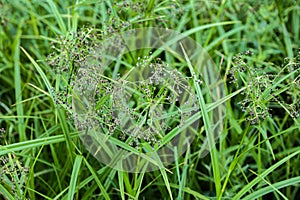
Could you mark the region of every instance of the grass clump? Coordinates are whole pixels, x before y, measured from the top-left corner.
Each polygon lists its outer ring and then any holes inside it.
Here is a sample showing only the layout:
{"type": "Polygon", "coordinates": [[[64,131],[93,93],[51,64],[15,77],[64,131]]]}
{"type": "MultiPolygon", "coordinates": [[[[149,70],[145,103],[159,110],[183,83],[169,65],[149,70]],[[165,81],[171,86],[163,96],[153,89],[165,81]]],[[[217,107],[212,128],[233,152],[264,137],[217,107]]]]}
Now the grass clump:
{"type": "Polygon", "coordinates": [[[4,199],[202,199],[299,199],[300,190],[299,185],[299,130],[300,86],[299,16],[300,8],[297,2],[265,1],[254,2],[226,1],[161,1],[151,0],[144,2],[136,0],[116,1],[105,0],[69,1],[49,1],[1,0],[0,6],[0,195],[4,199]],[[127,52],[123,38],[113,37],[127,30],[156,27],[175,31],[189,37],[202,46],[215,64],[200,70],[196,66],[196,48],[180,47],[181,57],[172,52],[166,53],[157,49],[137,49],[127,52]],[[136,163],[141,159],[141,165],[113,168],[111,163],[123,160],[123,156],[134,157],[136,163]],[[211,114],[224,104],[224,117],[211,114]],[[178,132],[188,127],[191,135],[185,134],[180,138],[178,132]],[[217,127],[222,127],[217,138],[213,132],[217,127]],[[129,156],[118,152],[121,148],[131,153],[129,156]],[[219,72],[218,78],[208,75],[213,71],[219,72]],[[158,169],[150,171],[144,161],[158,169]],[[224,90],[208,92],[222,85],[224,90]],[[166,156],[162,159],[156,159],[162,151],[166,156]],[[99,162],[99,158],[107,158],[108,163],[99,162]],[[158,152],[164,144],[168,148],[158,152]],[[198,126],[191,126],[195,121],[199,122],[198,126]],[[103,137],[95,134],[101,130],[103,137]],[[170,142],[175,137],[177,142],[170,142]],[[204,157],[203,150],[208,150],[204,157]]]}

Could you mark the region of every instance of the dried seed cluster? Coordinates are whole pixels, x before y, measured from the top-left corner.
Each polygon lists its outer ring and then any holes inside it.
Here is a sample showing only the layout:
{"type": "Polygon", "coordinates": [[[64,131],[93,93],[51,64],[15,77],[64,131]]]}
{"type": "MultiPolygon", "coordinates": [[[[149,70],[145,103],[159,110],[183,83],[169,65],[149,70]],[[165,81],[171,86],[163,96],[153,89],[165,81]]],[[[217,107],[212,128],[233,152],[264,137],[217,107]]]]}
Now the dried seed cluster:
{"type": "Polygon", "coordinates": [[[93,26],[91,27],[84,27],[80,29],[77,33],[70,32],[65,36],[61,36],[57,38],[57,42],[52,42],[51,47],[53,51],[52,53],[48,55],[48,64],[53,67],[55,73],[60,74],[65,74],[70,75],[80,66],[87,64],[87,57],[91,51],[97,48],[99,34],[93,26]]]}
{"type": "Polygon", "coordinates": [[[277,104],[282,106],[290,115],[291,117],[295,118],[299,117],[299,93],[293,91],[298,91],[300,74],[299,63],[299,53],[294,59],[285,59],[285,65],[281,68],[277,68],[276,71],[267,73],[265,69],[251,66],[248,65],[246,57],[250,56],[253,54],[249,49],[245,52],[243,52],[234,57],[234,66],[230,69],[228,74],[229,82],[234,84],[239,87],[245,86],[247,88],[241,93],[244,95],[244,99],[237,103],[241,106],[242,111],[248,113],[247,120],[252,124],[256,124],[260,121],[271,115],[271,105],[277,104]],[[291,73],[295,74],[292,76],[286,76],[291,73]],[[290,103],[286,101],[290,99],[290,103]]]}
{"type": "Polygon", "coordinates": [[[4,128],[0,128],[0,142],[1,140],[4,136],[5,132],[6,132],[4,128]]]}
{"type": "Polygon", "coordinates": [[[123,75],[119,75],[116,80],[112,80],[100,73],[95,76],[95,71],[83,71],[79,73],[80,79],[79,84],[75,87],[80,99],[85,99],[89,104],[84,105],[85,115],[83,119],[75,113],[75,123],[78,128],[84,130],[93,128],[93,126],[100,126],[99,131],[104,132],[108,135],[119,139],[136,148],[140,148],[141,144],[145,142],[152,146],[159,145],[162,137],[175,127],[179,128],[184,125],[186,118],[198,109],[196,105],[196,98],[191,89],[188,83],[177,70],[170,68],[167,63],[163,62],[160,58],[154,59],[150,56],[146,56],[139,58],[135,66],[123,75]],[[95,86],[92,90],[91,85],[95,86]],[[186,108],[193,108],[189,110],[186,108]]]}
{"type": "Polygon", "coordinates": [[[56,42],[52,42],[52,46],[53,52],[48,55],[48,63],[53,69],[54,75],[61,78],[59,88],[52,88],[51,93],[56,106],[65,108],[67,110],[71,110],[72,106],[72,90],[75,80],[82,77],[86,78],[82,91],[85,92],[84,88],[88,88],[91,84],[91,79],[94,73],[86,74],[88,72],[101,70],[101,64],[105,64],[105,59],[102,59],[102,52],[117,53],[123,48],[122,40],[118,37],[112,37],[109,42],[104,43],[106,44],[110,44],[110,46],[105,45],[100,41],[104,38],[102,37],[110,35],[107,31],[99,31],[93,26],[89,27],[83,27],[76,33],[72,33],[72,32],[65,36],[58,37],[56,42]]]}
{"type": "Polygon", "coordinates": [[[129,121],[123,120],[123,124],[118,124],[123,130],[120,138],[124,140],[131,139],[130,144],[135,144],[135,148],[142,142],[146,142],[153,146],[160,143],[161,138],[176,126],[179,128],[185,124],[185,121],[189,113],[183,113],[182,110],[188,103],[190,106],[195,104],[196,98],[190,91],[191,91],[186,81],[178,71],[169,67],[167,63],[163,62],[160,58],[152,59],[151,56],[145,56],[139,59],[131,76],[135,77],[136,73],[142,73],[141,77],[133,80],[125,80],[121,82],[114,87],[112,95],[113,103],[113,116],[117,122],[117,119],[126,119],[129,121]],[[168,113],[173,113],[173,115],[169,117],[168,113]],[[133,88],[135,91],[131,92],[133,88]]]}
{"type": "Polygon", "coordinates": [[[150,26],[172,28],[168,26],[170,26],[175,19],[180,19],[184,13],[184,9],[181,2],[175,1],[170,1],[154,2],[151,8],[150,4],[144,2],[129,0],[124,0],[126,1],[116,2],[113,4],[112,9],[108,9],[107,14],[111,15],[109,18],[110,20],[105,23],[108,24],[108,30],[114,32],[116,27],[117,27],[121,24],[125,24],[129,26],[128,19],[133,19],[132,22],[134,25],[135,23],[139,24],[143,23],[150,24],[148,23],[155,24],[150,26]],[[158,4],[160,4],[159,7],[163,7],[165,9],[156,10],[158,4]],[[146,18],[147,20],[142,20],[146,18]],[[115,17],[118,16],[118,18],[115,17]]]}
{"type": "MultiPolygon", "coordinates": [[[[176,127],[179,128],[184,125],[187,117],[198,109],[196,105],[196,97],[189,86],[190,78],[183,78],[181,73],[176,70],[170,70],[170,66],[158,58],[153,60],[152,55],[138,58],[133,70],[137,76],[142,68],[143,73],[138,80],[126,80],[128,74],[118,75],[116,79],[110,78],[111,72],[102,66],[108,66],[111,61],[108,57],[116,57],[123,52],[125,47],[124,42],[119,36],[111,37],[113,34],[125,29],[130,26],[123,11],[126,9],[144,9],[141,5],[135,4],[125,0],[120,7],[119,3],[112,6],[119,6],[121,9],[107,10],[113,17],[106,19],[110,21],[100,30],[93,26],[89,27],[84,27],[76,33],[69,33],[68,35],[57,38],[57,42],[52,43],[53,52],[48,57],[48,62],[53,68],[54,73],[61,79],[59,87],[53,88],[51,92],[56,105],[69,111],[69,118],[79,130],[86,130],[98,127],[98,131],[103,132],[110,136],[116,137],[139,149],[140,143],[147,142],[152,146],[159,144],[159,140],[169,131],[176,127]],[[189,109],[189,111],[184,111],[184,109],[189,109]]],[[[197,82],[202,83],[202,79],[197,82]]]]}
{"type": "Polygon", "coordinates": [[[15,155],[9,155],[7,156],[1,156],[0,159],[0,184],[8,188],[8,192],[9,191],[13,194],[16,199],[28,199],[23,195],[25,195],[23,191],[25,190],[25,184],[27,180],[27,177],[29,169],[26,167],[22,166],[22,162],[18,161],[15,155]]]}

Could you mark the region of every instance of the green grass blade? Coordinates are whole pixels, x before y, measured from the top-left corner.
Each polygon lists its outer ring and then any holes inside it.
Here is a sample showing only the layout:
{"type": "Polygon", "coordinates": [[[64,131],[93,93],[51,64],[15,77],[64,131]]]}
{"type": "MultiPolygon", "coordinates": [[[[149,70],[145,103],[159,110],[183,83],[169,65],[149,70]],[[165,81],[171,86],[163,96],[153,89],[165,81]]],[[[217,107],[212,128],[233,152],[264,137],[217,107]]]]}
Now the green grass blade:
{"type": "Polygon", "coordinates": [[[119,187],[120,193],[122,200],[125,200],[125,196],[124,181],[124,176],[122,171],[119,171],[117,172],[118,174],[119,187]]]}
{"type": "Polygon", "coordinates": [[[4,197],[8,199],[9,200],[15,200],[15,198],[10,194],[12,193],[9,193],[5,187],[1,184],[0,185],[0,194],[4,196],[1,197],[4,197]]]}
{"type": "Polygon", "coordinates": [[[51,9],[58,24],[60,28],[63,35],[65,35],[67,32],[66,26],[62,18],[60,13],[59,12],[56,6],[53,1],[54,0],[49,0],[47,1],[50,6],[51,9]]]}
{"type": "Polygon", "coordinates": [[[34,190],[30,188],[28,188],[28,190],[41,196],[42,197],[44,198],[42,199],[49,200],[53,200],[53,198],[51,198],[41,193],[36,190],[34,190]]]}
{"type": "MultiPolygon", "coordinates": [[[[13,44],[13,51],[14,71],[14,77],[15,95],[16,101],[17,115],[22,116],[23,116],[23,108],[22,99],[21,80],[20,60],[20,49],[19,51],[20,43],[20,38],[22,34],[22,27],[24,22],[23,18],[18,26],[18,30],[13,44]]],[[[20,141],[25,141],[26,139],[25,128],[24,123],[24,119],[22,118],[18,118],[18,126],[17,126],[20,138],[20,141]]]]}
{"type": "Polygon", "coordinates": [[[243,200],[249,200],[258,199],[264,195],[265,195],[274,191],[273,187],[274,188],[279,189],[287,187],[293,185],[299,184],[300,182],[300,176],[296,176],[298,177],[295,177],[272,184],[272,186],[267,186],[256,191],[255,191],[248,195],[243,198],[243,200]]]}
{"type": "Polygon", "coordinates": [[[83,158],[86,165],[91,173],[93,178],[96,182],[101,191],[101,193],[106,200],[110,200],[109,196],[101,182],[98,177],[92,166],[91,166],[85,158],[83,158]]]}
{"type": "MultiPolygon", "coordinates": [[[[211,199],[205,196],[206,195],[201,194],[198,192],[188,187],[185,187],[181,189],[186,193],[194,196],[196,200],[197,199],[205,200],[209,200],[211,199]]],[[[179,189],[180,186],[173,183],[170,183],[170,185],[172,188],[179,189]]]]}
{"type": "Polygon", "coordinates": [[[211,50],[215,46],[220,43],[225,39],[230,36],[247,28],[246,26],[240,26],[227,32],[220,37],[216,39],[212,42],[208,43],[210,44],[206,46],[205,49],[207,51],[211,50]]]}
{"type": "Polygon", "coordinates": [[[272,172],[277,168],[293,157],[298,155],[300,152],[300,150],[297,151],[287,156],[279,161],[275,164],[270,167],[260,174],[260,177],[257,177],[254,179],[240,190],[234,197],[233,200],[236,200],[241,199],[242,196],[246,193],[250,191],[253,186],[261,181],[262,180],[260,179],[265,177],[272,172]]]}
{"type": "MultiPolygon", "coordinates": [[[[211,154],[211,159],[212,163],[213,171],[215,186],[217,196],[221,195],[221,181],[219,165],[218,161],[217,150],[215,146],[214,135],[211,129],[212,127],[208,114],[207,107],[205,103],[203,95],[198,82],[196,81],[198,80],[193,79],[195,88],[196,88],[196,92],[199,99],[199,103],[204,124],[205,129],[207,133],[209,148],[211,151],[210,156],[211,154]]],[[[196,77],[195,72],[191,63],[182,45],[181,46],[182,50],[184,54],[187,64],[191,73],[192,77],[196,77]]]]}
{"type": "Polygon", "coordinates": [[[74,162],[71,178],[70,183],[68,195],[68,200],[73,200],[74,198],[75,193],[76,189],[77,181],[83,157],[79,155],[77,155],[74,162]]]}
{"type": "MultiPolygon", "coordinates": [[[[178,194],[179,192],[177,199],[184,199],[184,189],[186,186],[187,180],[187,176],[188,172],[187,172],[189,164],[188,163],[188,158],[190,154],[190,148],[188,148],[186,154],[184,161],[184,163],[182,173],[181,179],[179,181],[179,190],[178,194]]],[[[178,161],[175,162],[178,163],[178,161]]],[[[180,176],[179,177],[180,179],[180,176]]]]}
{"type": "Polygon", "coordinates": [[[150,151],[150,152],[153,151],[153,152],[152,156],[154,156],[155,160],[158,164],[160,172],[163,178],[165,184],[165,188],[166,187],[169,194],[169,198],[172,200],[173,200],[173,197],[171,189],[170,184],[166,171],[166,169],[161,161],[160,157],[159,156],[156,152],[152,150],[152,147],[147,143],[145,143],[144,147],[150,151]]]}
{"type": "MultiPolygon", "coordinates": [[[[5,155],[5,154],[17,151],[25,150],[33,148],[38,147],[45,145],[53,144],[63,142],[65,142],[66,139],[64,135],[56,135],[58,136],[53,136],[42,138],[37,139],[29,140],[22,142],[17,143],[9,144],[5,146],[0,146],[0,156],[5,155]]],[[[77,133],[73,133],[69,135],[71,138],[78,137],[78,135],[77,133]]]]}
{"type": "Polygon", "coordinates": [[[256,126],[256,127],[260,132],[262,135],[264,139],[265,141],[266,139],[266,144],[268,149],[269,149],[274,160],[275,160],[275,156],[273,152],[272,146],[269,140],[268,141],[266,130],[265,131],[262,127],[256,126]]]}
{"type": "Polygon", "coordinates": [[[136,194],[135,199],[139,199],[139,196],[141,192],[141,189],[143,181],[145,174],[146,167],[142,168],[144,169],[139,173],[139,176],[136,182],[135,181],[135,185],[134,189],[136,192],[136,194]],[[137,185],[137,189],[136,187],[137,185]]]}
{"type": "Polygon", "coordinates": [[[21,49],[29,59],[34,66],[35,68],[38,72],[42,78],[42,81],[43,79],[45,85],[49,92],[51,92],[51,85],[47,77],[41,68],[36,62],[24,48],[20,47],[21,49]]]}
{"type": "Polygon", "coordinates": [[[72,141],[70,136],[70,132],[66,121],[67,117],[65,115],[64,110],[60,109],[58,109],[58,116],[63,133],[66,139],[66,141],[69,157],[71,158],[71,162],[73,162],[73,154],[71,154],[75,151],[75,147],[72,145],[72,141]]]}
{"type": "Polygon", "coordinates": [[[270,186],[271,186],[272,190],[280,195],[284,200],[288,200],[288,198],[281,192],[268,181],[265,179],[260,177],[260,176],[260,175],[254,172],[253,170],[249,169],[250,173],[251,171],[252,173],[261,178],[261,180],[266,183],[270,186]]]}

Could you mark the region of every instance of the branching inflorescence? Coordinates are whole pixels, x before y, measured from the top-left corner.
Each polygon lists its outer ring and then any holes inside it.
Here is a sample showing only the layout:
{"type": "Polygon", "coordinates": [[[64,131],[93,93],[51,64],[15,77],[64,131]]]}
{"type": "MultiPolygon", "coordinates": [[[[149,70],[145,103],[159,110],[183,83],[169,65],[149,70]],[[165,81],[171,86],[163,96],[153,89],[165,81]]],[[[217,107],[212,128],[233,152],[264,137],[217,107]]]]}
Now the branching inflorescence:
{"type": "Polygon", "coordinates": [[[300,70],[300,53],[294,58],[290,59],[286,58],[284,61],[284,65],[280,67],[275,67],[274,70],[269,72],[262,68],[250,66],[247,62],[247,58],[253,54],[250,50],[246,51],[241,53],[234,57],[233,67],[230,69],[229,74],[230,83],[234,83],[237,87],[245,86],[246,88],[243,92],[244,97],[242,101],[238,102],[243,112],[248,113],[247,119],[251,124],[255,124],[269,116],[272,116],[272,107],[277,107],[279,106],[285,110],[291,117],[295,118],[299,117],[299,109],[300,105],[299,98],[299,93],[295,92],[299,86],[300,70]]]}

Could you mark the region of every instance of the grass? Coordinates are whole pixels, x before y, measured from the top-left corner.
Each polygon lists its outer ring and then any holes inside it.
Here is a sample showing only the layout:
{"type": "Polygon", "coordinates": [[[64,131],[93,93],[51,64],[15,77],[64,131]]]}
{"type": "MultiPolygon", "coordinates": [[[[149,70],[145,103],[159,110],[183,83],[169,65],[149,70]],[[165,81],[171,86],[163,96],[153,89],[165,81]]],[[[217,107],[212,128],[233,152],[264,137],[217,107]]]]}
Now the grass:
{"type": "MultiPolygon", "coordinates": [[[[50,0],[44,1],[0,0],[0,198],[7,199],[186,199],[300,199],[299,142],[300,127],[299,122],[300,99],[299,84],[300,77],[299,22],[300,7],[298,1],[242,1],[232,0],[216,1],[196,0],[180,1],[136,0],[128,1],[94,0],[60,1],[50,0]],[[181,55],[173,51],[167,52],[161,49],[141,49],[118,55],[122,45],[116,40],[106,47],[108,54],[103,63],[113,60],[97,78],[103,82],[97,86],[101,93],[95,104],[97,115],[83,119],[85,124],[80,124],[74,114],[73,106],[82,100],[81,112],[89,112],[86,106],[87,96],[79,95],[75,102],[73,82],[78,69],[87,66],[86,60],[94,49],[103,54],[99,45],[114,33],[132,29],[151,27],[167,28],[180,33],[161,46],[165,48],[180,41],[185,37],[189,37],[202,46],[215,64],[199,70],[204,54],[198,57],[199,47],[179,45],[177,49],[181,55]],[[124,99],[129,92],[136,94],[128,100],[129,113],[140,119],[139,123],[148,122],[158,130],[164,130],[164,124],[171,126],[169,132],[161,131],[156,136],[152,128],[147,138],[135,138],[122,133],[122,129],[109,113],[111,104],[117,97],[112,89],[124,89],[124,99]],[[134,72],[139,79],[148,71],[133,72],[134,66],[145,59],[146,65],[152,63],[157,69],[166,63],[184,77],[187,82],[167,80],[156,89],[152,84],[129,88],[128,84],[123,87],[120,80],[128,80],[126,76],[134,72]],[[190,85],[190,93],[183,93],[182,98],[193,98],[187,94],[194,94],[197,110],[182,121],[178,116],[192,110],[192,106],[180,110],[176,100],[165,101],[168,96],[176,98],[176,83],[190,85]],[[127,155],[121,153],[119,148],[128,150],[141,163],[137,166],[125,165],[127,155]],[[159,151],[164,145],[172,148],[173,161],[166,165],[167,157],[160,157],[165,150],[159,151]],[[103,136],[97,136],[98,130],[91,130],[92,123],[100,123],[103,136]],[[160,103],[164,104],[159,115],[153,111],[160,103]],[[143,99],[139,98],[147,88],[151,93],[143,99]],[[117,164],[114,169],[111,163],[103,163],[104,158],[117,164]],[[179,143],[173,147],[170,143],[175,137],[179,143]],[[94,141],[83,140],[85,134],[89,135],[94,141]],[[186,127],[192,135],[183,134],[186,127]],[[219,135],[214,134],[217,129],[221,131],[219,135]],[[191,126],[198,121],[199,127],[191,126]],[[177,126],[184,122],[187,126],[177,126]],[[155,166],[157,170],[148,170],[155,166]],[[194,135],[193,141],[188,139],[194,135]],[[125,158],[125,162],[117,162],[125,158]]],[[[125,127],[125,131],[134,132],[129,116],[123,115],[122,121],[131,124],[125,127]]],[[[89,89],[92,84],[83,84],[87,93],[92,94],[89,89]]],[[[85,79],[95,83],[97,79],[85,79]]],[[[99,72],[94,71],[91,76],[99,72]]]]}

